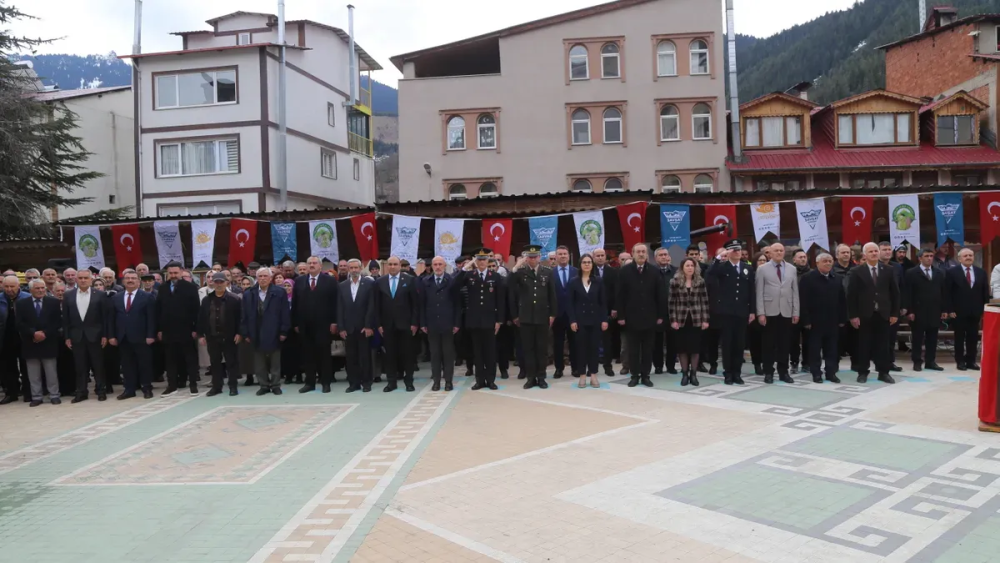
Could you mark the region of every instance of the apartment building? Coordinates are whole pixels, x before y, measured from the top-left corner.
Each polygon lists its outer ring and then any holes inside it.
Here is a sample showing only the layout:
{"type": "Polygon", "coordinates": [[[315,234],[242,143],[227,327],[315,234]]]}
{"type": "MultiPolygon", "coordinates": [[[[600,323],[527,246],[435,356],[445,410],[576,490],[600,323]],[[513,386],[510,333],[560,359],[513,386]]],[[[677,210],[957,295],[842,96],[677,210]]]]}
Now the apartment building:
{"type": "Polygon", "coordinates": [[[723,31],[720,5],[702,0],[618,0],[391,58],[404,77],[399,83],[400,201],[459,199],[505,195],[569,192],[621,192],[631,190],[700,192],[729,191],[729,175],[722,173],[727,153],[723,31]]]}
{"type": "MultiPolygon", "coordinates": [[[[130,56],[138,71],[139,90],[134,100],[138,121],[136,131],[136,196],[144,218],[219,213],[261,212],[277,210],[280,203],[278,171],[278,99],[279,49],[277,16],[264,13],[236,12],[208,20],[211,30],[175,32],[182,42],[180,50],[130,56]]],[[[349,37],[342,29],[308,20],[285,21],[287,96],[287,145],[288,209],[308,209],[356,204],[367,205],[374,203],[374,170],[371,134],[371,94],[363,89],[351,100],[351,79],[358,89],[359,76],[351,76],[349,37]]],[[[355,45],[355,68],[366,73],[382,67],[359,46],[355,45]]]]}

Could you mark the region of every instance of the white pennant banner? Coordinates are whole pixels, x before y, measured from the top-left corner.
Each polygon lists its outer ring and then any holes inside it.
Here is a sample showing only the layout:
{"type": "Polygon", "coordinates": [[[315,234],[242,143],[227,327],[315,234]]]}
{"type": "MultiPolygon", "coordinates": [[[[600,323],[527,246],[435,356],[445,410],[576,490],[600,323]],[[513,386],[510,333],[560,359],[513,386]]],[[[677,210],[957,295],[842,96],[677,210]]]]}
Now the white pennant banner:
{"type": "Polygon", "coordinates": [[[78,270],[88,269],[92,267],[100,269],[105,267],[105,261],[102,243],[98,226],[80,226],[75,228],[76,244],[76,261],[78,270]]]}
{"type": "Polygon", "coordinates": [[[750,207],[753,223],[755,238],[756,242],[760,242],[767,234],[768,232],[772,233],[775,237],[780,238],[780,218],[779,203],[767,202],[765,203],[750,203],[750,207]]]}
{"type": "Polygon", "coordinates": [[[182,245],[179,234],[179,221],[156,221],[153,225],[160,266],[160,269],[164,269],[167,263],[174,261],[179,262],[183,268],[184,261],[182,245]]]}
{"type": "Polygon", "coordinates": [[[398,257],[401,260],[406,258],[412,265],[417,261],[421,218],[401,215],[393,215],[390,255],[398,257]]]}
{"type": "Polygon", "coordinates": [[[321,261],[325,259],[336,265],[339,261],[339,245],[337,236],[337,232],[334,220],[318,220],[309,222],[309,227],[311,250],[311,255],[318,257],[321,261]]]}
{"type": "Polygon", "coordinates": [[[444,258],[446,265],[454,264],[456,259],[462,254],[462,248],[464,225],[464,219],[437,219],[435,222],[435,233],[434,242],[435,254],[444,258]]]}
{"type": "Polygon", "coordinates": [[[829,235],[825,210],[825,201],[822,199],[796,200],[796,212],[801,240],[800,246],[808,252],[814,244],[824,250],[830,251],[829,235]]]}
{"type": "Polygon", "coordinates": [[[915,194],[907,195],[889,196],[889,208],[890,240],[893,248],[906,242],[916,248],[920,248],[920,229],[918,196],[915,194]]]}
{"type": "Polygon", "coordinates": [[[216,228],[216,219],[205,219],[203,220],[193,220],[190,222],[192,233],[192,263],[194,268],[199,268],[200,264],[204,263],[206,267],[211,267],[213,263],[213,258],[216,228]]]}
{"type": "Polygon", "coordinates": [[[605,237],[605,231],[604,220],[602,211],[591,211],[589,212],[579,212],[573,214],[580,255],[591,253],[596,249],[604,247],[605,237]]]}

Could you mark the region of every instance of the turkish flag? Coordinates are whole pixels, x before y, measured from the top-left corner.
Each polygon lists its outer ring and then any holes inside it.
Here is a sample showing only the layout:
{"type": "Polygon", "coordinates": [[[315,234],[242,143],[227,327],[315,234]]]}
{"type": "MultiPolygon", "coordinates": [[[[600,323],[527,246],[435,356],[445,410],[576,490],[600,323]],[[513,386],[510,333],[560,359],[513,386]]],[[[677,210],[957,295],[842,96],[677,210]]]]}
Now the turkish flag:
{"type": "Polygon", "coordinates": [[[494,253],[501,253],[505,258],[510,255],[510,251],[512,238],[512,219],[484,219],[482,222],[482,243],[484,247],[492,249],[494,253]]]}
{"type": "Polygon", "coordinates": [[[139,225],[135,223],[130,224],[112,225],[112,232],[115,255],[119,273],[126,268],[133,268],[143,262],[139,233],[139,225]]]}
{"type": "Polygon", "coordinates": [[[352,224],[360,258],[366,270],[368,261],[378,258],[379,250],[379,246],[376,227],[376,217],[375,213],[368,213],[351,217],[352,224]]]}
{"type": "Polygon", "coordinates": [[[986,245],[993,241],[994,237],[1000,236],[1000,192],[992,192],[988,193],[980,193],[979,196],[981,216],[980,220],[981,234],[981,244],[986,245]]]}
{"type": "Polygon", "coordinates": [[[738,236],[736,220],[736,205],[704,205],[706,227],[716,226],[727,223],[731,226],[731,234],[724,231],[717,233],[707,235],[706,242],[708,246],[707,251],[710,259],[714,257],[717,250],[722,247],[729,240],[738,236]]]}
{"type": "Polygon", "coordinates": [[[620,221],[623,239],[624,247],[628,252],[637,244],[645,242],[645,219],[648,202],[638,202],[636,203],[628,204],[617,206],[617,211],[620,221]]]}
{"type": "Polygon", "coordinates": [[[852,245],[856,243],[863,244],[871,241],[872,233],[873,197],[843,197],[842,202],[842,243],[852,245]]]}
{"type": "Polygon", "coordinates": [[[244,219],[231,219],[230,224],[229,261],[229,267],[233,267],[238,263],[242,263],[244,268],[251,262],[255,261],[255,249],[257,229],[257,221],[244,219]]]}

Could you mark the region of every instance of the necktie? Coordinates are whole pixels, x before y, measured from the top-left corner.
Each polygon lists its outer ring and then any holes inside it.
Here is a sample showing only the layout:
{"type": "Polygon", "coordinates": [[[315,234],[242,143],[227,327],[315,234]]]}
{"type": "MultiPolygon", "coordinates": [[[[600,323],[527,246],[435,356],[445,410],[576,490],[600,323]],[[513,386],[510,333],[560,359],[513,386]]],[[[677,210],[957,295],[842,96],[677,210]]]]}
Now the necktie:
{"type": "Polygon", "coordinates": [[[638,272],[641,276],[643,270],[643,266],[641,265],[639,265],[638,268],[638,272]]]}
{"type": "Polygon", "coordinates": [[[394,299],[396,292],[396,286],[397,280],[395,276],[394,276],[390,278],[391,284],[391,294],[394,299]]]}
{"type": "Polygon", "coordinates": [[[966,270],[966,279],[970,287],[973,285],[971,273],[971,268],[967,267],[966,270]]]}
{"type": "Polygon", "coordinates": [[[597,276],[598,278],[602,278],[603,276],[603,268],[598,268],[597,271],[597,276]]]}
{"type": "Polygon", "coordinates": [[[928,280],[932,280],[932,274],[930,269],[928,268],[925,269],[925,274],[928,280]]]}
{"type": "Polygon", "coordinates": [[[561,279],[562,277],[562,284],[566,286],[567,280],[567,269],[568,268],[564,267],[561,270],[562,274],[561,279]]]}
{"type": "Polygon", "coordinates": [[[877,267],[872,266],[874,267],[871,267],[871,276],[873,280],[873,281],[877,286],[877,280],[878,276],[877,271],[877,267]]]}
{"type": "Polygon", "coordinates": [[[441,283],[441,277],[436,277],[436,284],[440,289],[441,283]]]}
{"type": "Polygon", "coordinates": [[[41,307],[42,307],[40,299],[36,299],[35,302],[35,307],[36,315],[40,317],[41,311],[41,307]]]}
{"type": "Polygon", "coordinates": [[[779,281],[779,285],[783,280],[782,279],[782,269],[781,265],[776,265],[776,269],[779,281]]]}
{"type": "Polygon", "coordinates": [[[125,309],[126,307],[126,312],[129,312],[132,304],[132,292],[127,293],[127,299],[125,309]]]}
{"type": "Polygon", "coordinates": [[[173,281],[170,285],[170,292],[173,293],[175,287],[173,281]]]}
{"type": "Polygon", "coordinates": [[[316,285],[316,278],[314,277],[310,277],[310,289],[313,290],[315,289],[316,285]]]}

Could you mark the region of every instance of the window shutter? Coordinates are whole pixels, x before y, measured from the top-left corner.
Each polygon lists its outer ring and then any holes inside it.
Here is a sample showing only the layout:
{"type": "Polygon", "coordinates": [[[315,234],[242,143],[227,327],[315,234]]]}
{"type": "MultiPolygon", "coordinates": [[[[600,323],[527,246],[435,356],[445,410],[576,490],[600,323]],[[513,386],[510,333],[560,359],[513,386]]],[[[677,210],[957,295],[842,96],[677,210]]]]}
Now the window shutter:
{"type": "Polygon", "coordinates": [[[238,140],[222,141],[225,145],[226,154],[227,170],[231,172],[237,172],[239,168],[239,151],[238,140]]]}

